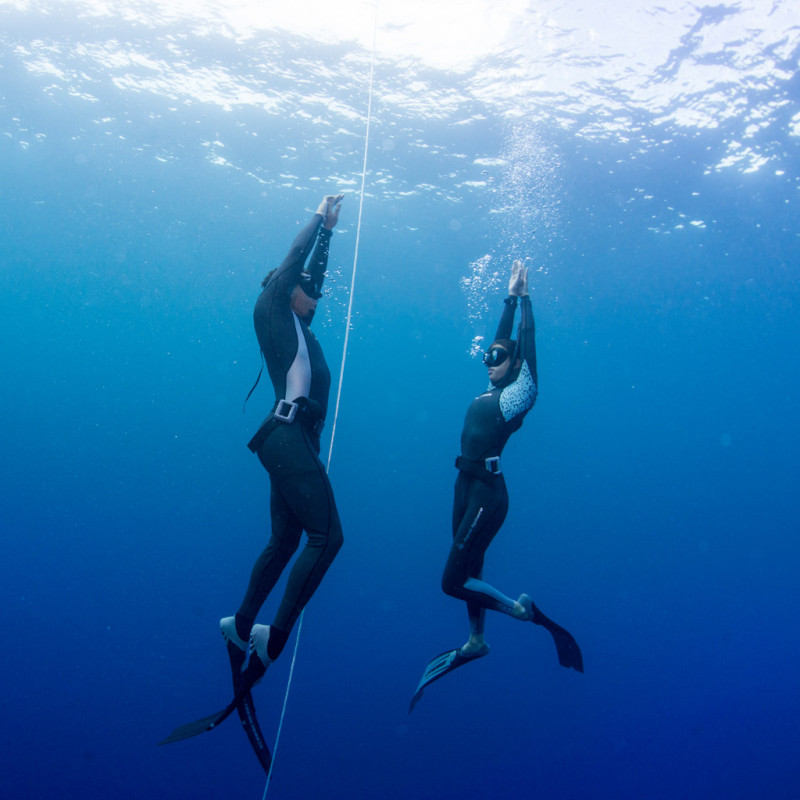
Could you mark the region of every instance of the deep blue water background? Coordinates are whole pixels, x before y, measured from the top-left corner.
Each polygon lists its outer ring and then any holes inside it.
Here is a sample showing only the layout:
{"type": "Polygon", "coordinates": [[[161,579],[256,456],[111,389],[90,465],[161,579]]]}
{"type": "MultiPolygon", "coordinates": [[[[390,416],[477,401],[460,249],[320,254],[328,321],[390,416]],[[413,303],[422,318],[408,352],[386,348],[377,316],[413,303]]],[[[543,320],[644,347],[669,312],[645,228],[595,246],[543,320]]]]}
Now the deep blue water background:
{"type": "MultiPolygon", "coordinates": [[[[376,148],[370,157],[350,344],[331,472],[347,543],[308,609],[270,797],[498,798],[792,798],[800,788],[798,648],[798,294],[798,149],[796,137],[782,141],[784,174],[705,171],[721,136],[680,137],[648,153],[546,130],[541,135],[558,162],[558,220],[545,236],[529,240],[531,258],[548,268],[533,281],[541,393],[535,409],[505,451],[512,510],[487,559],[487,578],[511,595],[528,590],[542,609],[573,632],[584,651],[586,675],[560,669],[547,634],[499,616],[488,620],[493,655],[430,689],[411,717],[406,707],[427,659],[466,638],[466,611],[438,588],[448,548],[454,458],[464,409],[485,383],[484,370],[466,351],[475,333],[492,334],[504,292],[498,288],[478,331],[458,283],[477,257],[517,249],[526,226],[489,214],[489,201],[447,202],[436,194],[397,199],[368,184],[389,155],[376,148]],[[680,212],[707,225],[675,229],[680,212]]],[[[268,478],[244,446],[272,399],[262,384],[242,415],[240,405],[259,367],[250,313],[260,281],[329,186],[313,144],[301,145],[302,186],[269,186],[209,162],[199,142],[203,135],[235,138],[239,113],[195,108],[154,119],[144,112],[162,101],[108,91],[108,115],[127,120],[124,139],[93,129],[81,98],[54,98],[7,53],[3,67],[3,116],[47,137],[23,149],[12,135],[0,138],[2,404],[3,656],[3,783],[5,796],[22,798],[261,797],[263,777],[236,722],[191,741],[160,749],[154,744],[174,726],[225,704],[230,678],[216,620],[234,611],[267,533],[268,478]],[[178,156],[163,163],[152,156],[155,143],[178,156]]],[[[343,338],[344,290],[352,267],[358,196],[350,191],[331,250],[339,285],[314,326],[337,375],[343,338]]],[[[480,156],[502,152],[508,127],[490,119],[463,132],[429,127],[424,134],[480,156]]],[[[256,692],[267,739],[274,738],[289,664],[289,649],[256,692]]],[[[398,136],[390,167],[421,183],[432,162],[404,152],[398,136]]],[[[269,129],[257,146],[243,140],[235,155],[269,169],[269,129]]],[[[359,177],[363,150],[341,153],[338,170],[359,177]]]]}

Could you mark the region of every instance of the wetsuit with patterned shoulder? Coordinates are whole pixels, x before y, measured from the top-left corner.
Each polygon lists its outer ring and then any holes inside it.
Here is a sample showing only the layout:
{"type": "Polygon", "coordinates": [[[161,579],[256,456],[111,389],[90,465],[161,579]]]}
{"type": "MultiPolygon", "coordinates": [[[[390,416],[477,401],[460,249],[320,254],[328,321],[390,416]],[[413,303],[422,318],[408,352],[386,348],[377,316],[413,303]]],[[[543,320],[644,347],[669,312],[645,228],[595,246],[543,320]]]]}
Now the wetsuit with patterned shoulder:
{"type": "Polygon", "coordinates": [[[330,481],[319,457],[321,430],[325,420],[331,379],[321,346],[309,327],[327,268],[331,229],[337,218],[331,205],[327,216],[319,211],[296,237],[283,263],[267,277],[254,309],[255,330],[275,392],[275,405],[249,444],[270,476],[271,537],[253,568],[247,592],[235,617],[221,621],[224,637],[240,646],[250,638],[250,647],[266,666],[278,657],[299,614],[314,593],[344,540],[330,481]],[[271,626],[253,625],[257,614],[299,545],[303,529],[308,540],[291,569],[283,595],[271,626]],[[305,265],[313,248],[307,271],[305,265]]]}
{"type": "Polygon", "coordinates": [[[461,437],[461,453],[455,461],[459,471],[455,486],[452,521],[453,541],[442,578],[443,592],[466,602],[470,625],[470,637],[462,647],[442,652],[428,662],[409,706],[410,714],[428,686],[458,668],[488,654],[489,646],[484,639],[485,612],[489,609],[543,627],[553,636],[560,665],[583,672],[582,654],[572,635],[543,614],[524,592],[514,601],[483,579],[484,555],[505,520],[509,503],[507,490],[500,459],[508,438],[521,427],[524,417],[533,406],[538,394],[534,319],[528,291],[527,270],[519,260],[512,267],[509,291],[494,342],[484,355],[484,364],[488,367],[490,384],[486,391],[474,399],[467,410],[461,437]],[[517,341],[511,339],[518,303],[522,309],[517,341]]]}
{"type": "Polygon", "coordinates": [[[459,472],[456,482],[453,512],[453,542],[442,580],[443,591],[467,602],[471,632],[482,635],[485,608],[515,616],[516,602],[482,580],[484,554],[504,521],[508,508],[508,494],[499,458],[509,437],[521,427],[524,417],[534,404],[538,393],[534,321],[530,298],[526,295],[520,299],[521,321],[516,344],[511,339],[518,298],[512,295],[506,299],[494,344],[487,355],[504,351],[509,365],[503,378],[490,384],[486,391],[474,399],[467,410],[461,438],[461,453],[456,462],[459,472]]]}

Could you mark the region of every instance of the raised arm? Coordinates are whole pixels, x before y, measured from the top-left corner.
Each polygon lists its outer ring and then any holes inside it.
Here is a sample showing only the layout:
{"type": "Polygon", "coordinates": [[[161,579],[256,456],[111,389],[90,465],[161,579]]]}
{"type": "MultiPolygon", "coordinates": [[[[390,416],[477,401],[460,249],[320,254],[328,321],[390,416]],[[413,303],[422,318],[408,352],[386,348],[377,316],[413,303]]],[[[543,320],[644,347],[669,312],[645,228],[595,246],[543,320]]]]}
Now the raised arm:
{"type": "Polygon", "coordinates": [[[509,294],[501,323],[505,320],[513,325],[513,310],[508,314],[509,307],[515,308],[518,297],[521,308],[521,320],[517,334],[517,342],[514,363],[521,362],[518,373],[513,382],[503,389],[500,399],[500,406],[503,416],[507,421],[515,417],[524,415],[535,403],[538,393],[538,381],[535,342],[535,325],[530,298],[528,293],[527,270],[520,261],[515,261],[512,270],[512,275],[509,285],[509,294]]]}
{"type": "Polygon", "coordinates": [[[521,321],[519,326],[518,335],[517,357],[527,363],[529,371],[534,382],[538,385],[537,363],[535,341],[535,324],[530,297],[526,294],[521,299],[521,321]]]}
{"type": "Polygon", "coordinates": [[[321,203],[317,213],[322,213],[323,219],[323,224],[319,231],[315,248],[309,263],[308,272],[317,291],[321,291],[327,267],[330,241],[333,229],[337,223],[343,195],[326,196],[321,203]]]}
{"type": "Polygon", "coordinates": [[[265,287],[272,283],[275,290],[285,294],[288,302],[288,296],[293,288],[299,281],[306,261],[317,238],[317,235],[324,218],[318,211],[296,236],[286,256],[278,268],[268,275],[264,282],[265,287]]]}
{"type": "Polygon", "coordinates": [[[330,231],[338,219],[338,212],[341,196],[328,195],[323,198],[316,212],[295,238],[285,258],[278,268],[268,275],[263,284],[266,288],[269,283],[274,283],[274,289],[287,296],[300,280],[305,264],[318,237],[322,225],[326,223],[327,234],[323,233],[324,241],[321,248],[317,247],[318,253],[315,270],[323,278],[327,263],[328,243],[330,231]],[[332,224],[327,221],[332,219],[332,224]]]}
{"type": "Polygon", "coordinates": [[[495,341],[502,339],[511,339],[513,335],[513,324],[518,300],[523,284],[526,288],[527,273],[520,261],[514,260],[512,267],[512,273],[509,282],[509,291],[508,296],[504,301],[504,308],[497,329],[495,336],[495,341]]]}
{"type": "Polygon", "coordinates": [[[503,339],[511,339],[513,332],[513,326],[517,305],[517,297],[510,295],[504,300],[504,306],[494,339],[496,341],[503,339]]]}
{"type": "Polygon", "coordinates": [[[528,288],[528,271],[519,261],[515,261],[509,288],[510,294],[520,297],[521,315],[521,321],[518,329],[516,358],[525,362],[532,379],[538,386],[537,364],[535,342],[535,323],[528,288]]]}

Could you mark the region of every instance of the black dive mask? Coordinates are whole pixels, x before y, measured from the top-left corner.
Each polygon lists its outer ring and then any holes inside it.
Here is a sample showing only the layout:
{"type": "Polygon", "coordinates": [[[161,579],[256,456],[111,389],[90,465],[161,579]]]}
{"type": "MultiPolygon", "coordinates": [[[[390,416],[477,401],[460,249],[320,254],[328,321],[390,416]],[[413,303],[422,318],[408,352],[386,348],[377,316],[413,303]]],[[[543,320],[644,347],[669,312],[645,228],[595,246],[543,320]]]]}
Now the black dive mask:
{"type": "Polygon", "coordinates": [[[508,351],[501,347],[494,346],[484,353],[482,361],[488,367],[496,367],[504,363],[509,357],[508,351]]]}
{"type": "Polygon", "coordinates": [[[304,293],[310,298],[315,299],[319,299],[322,295],[320,288],[310,274],[309,272],[303,271],[298,282],[298,284],[304,293]]]}

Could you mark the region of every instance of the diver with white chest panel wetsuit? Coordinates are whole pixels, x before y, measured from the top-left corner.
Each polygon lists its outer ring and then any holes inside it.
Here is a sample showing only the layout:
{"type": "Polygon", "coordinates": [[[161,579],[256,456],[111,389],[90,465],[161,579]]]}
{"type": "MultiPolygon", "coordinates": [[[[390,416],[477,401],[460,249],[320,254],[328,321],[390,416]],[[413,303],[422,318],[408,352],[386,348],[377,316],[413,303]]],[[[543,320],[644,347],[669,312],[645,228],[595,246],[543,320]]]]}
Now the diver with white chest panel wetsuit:
{"type": "Polygon", "coordinates": [[[236,615],[220,619],[220,628],[225,641],[232,671],[234,694],[232,701],[218,712],[175,728],[159,745],[191,738],[216,727],[236,711],[261,766],[269,774],[272,756],[260,730],[250,690],[282,651],[295,621],[318,586],[343,542],[341,526],[328,476],[319,458],[320,436],[327,409],[331,377],[320,345],[310,329],[326,272],[331,232],[338,220],[342,196],[325,196],[316,213],[295,239],[285,260],[265,278],[254,311],[255,332],[277,397],[272,410],[248,445],[271,476],[271,537],[255,563],[245,595],[236,615]],[[307,534],[307,543],[292,568],[272,626],[254,624],[257,614],[299,545],[303,529],[307,534]],[[307,271],[305,264],[313,250],[307,271]]]}
{"type": "Polygon", "coordinates": [[[295,621],[319,585],[343,542],[342,530],[330,482],[319,456],[321,431],[326,417],[331,378],[320,344],[310,329],[327,266],[330,237],[340,211],[341,196],[326,196],[314,216],[295,239],[283,263],[266,277],[254,310],[255,331],[275,392],[275,405],[248,445],[270,475],[271,535],[267,545],[255,563],[244,599],[234,617],[223,618],[220,624],[231,658],[234,675],[252,686],[262,676],[267,666],[280,655],[295,621]],[[270,626],[254,624],[257,614],[299,545],[303,529],[308,540],[291,569],[281,602],[270,626]],[[248,639],[251,653],[243,672],[238,677],[235,668],[244,665],[248,639]],[[313,248],[307,271],[304,267],[313,248]]]}

